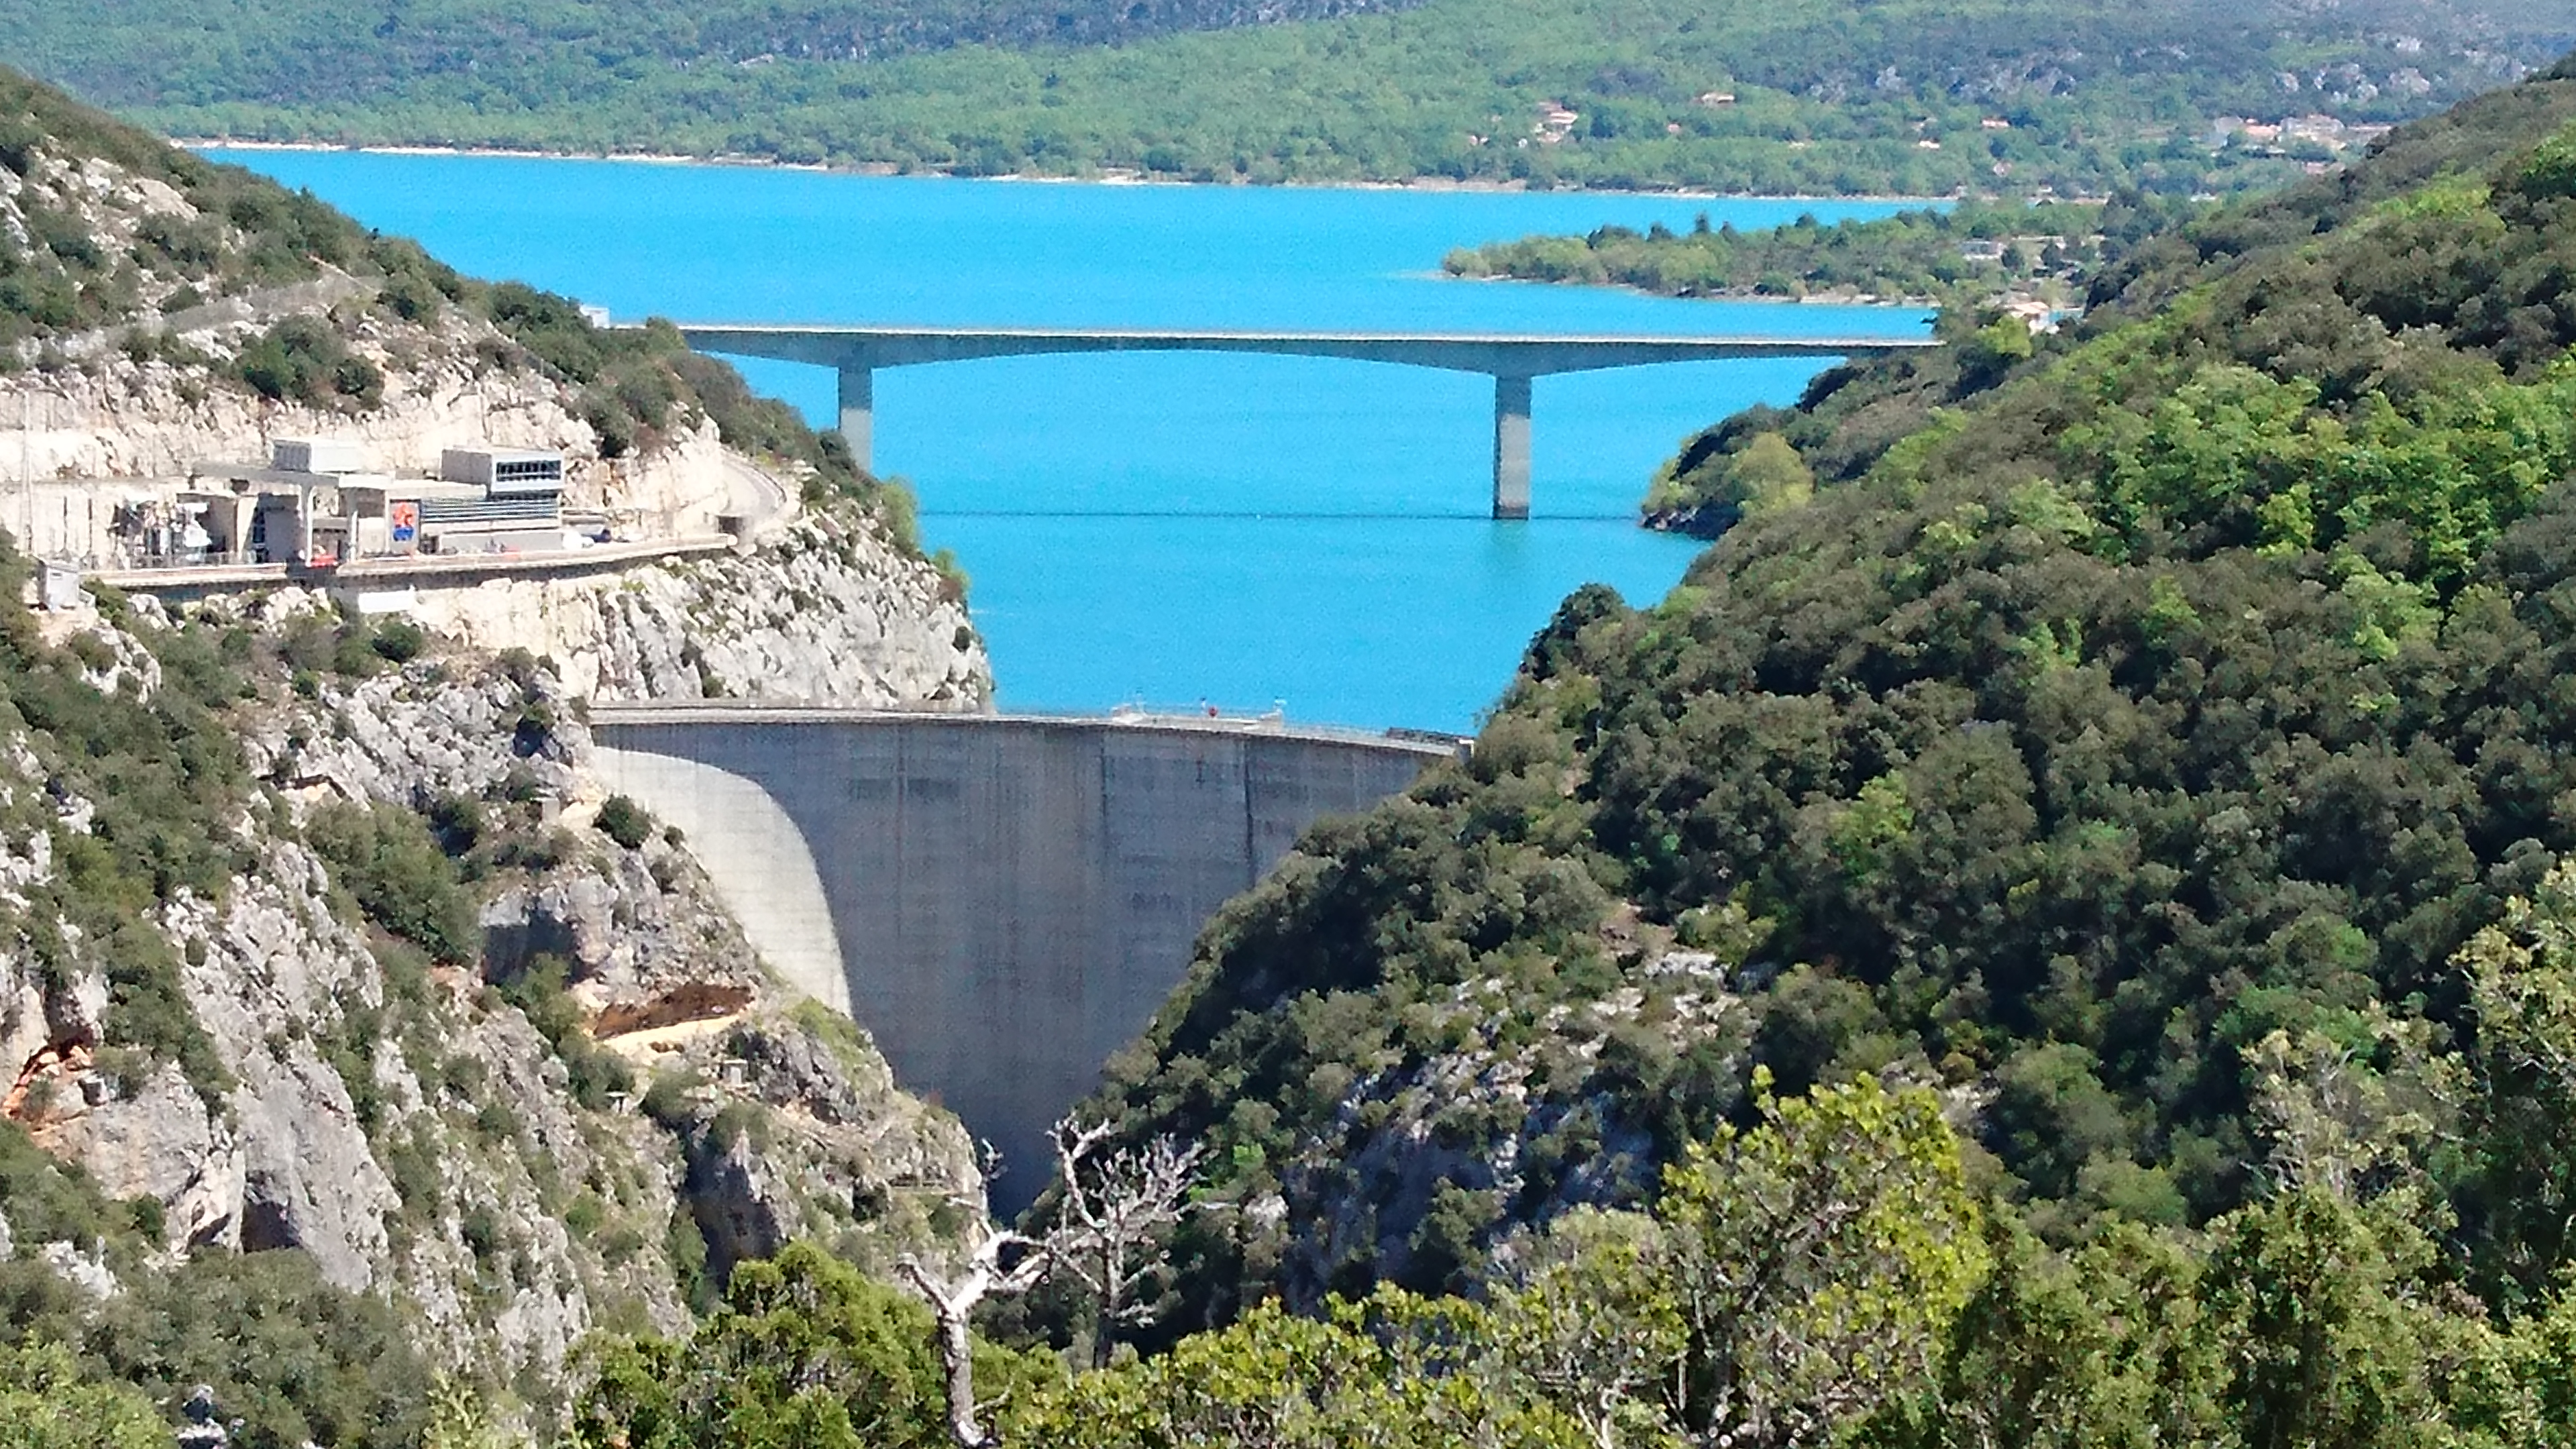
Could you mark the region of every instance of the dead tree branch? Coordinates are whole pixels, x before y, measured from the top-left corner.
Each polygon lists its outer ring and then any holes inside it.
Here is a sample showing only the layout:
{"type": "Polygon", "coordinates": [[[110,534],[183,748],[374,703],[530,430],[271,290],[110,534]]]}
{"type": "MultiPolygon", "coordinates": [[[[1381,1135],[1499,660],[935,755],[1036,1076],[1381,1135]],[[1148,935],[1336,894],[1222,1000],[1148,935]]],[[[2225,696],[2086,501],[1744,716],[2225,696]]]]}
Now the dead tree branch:
{"type": "MultiPolygon", "coordinates": [[[[1107,1124],[1079,1128],[1069,1116],[1050,1129],[1063,1194],[1056,1226],[1040,1239],[988,1224],[956,1273],[942,1274],[909,1255],[899,1265],[908,1283],[933,1310],[945,1383],[950,1437],[956,1449],[991,1449],[995,1439],[982,1421],[972,1381],[972,1316],[984,1299],[1026,1293],[1060,1269],[1081,1284],[1099,1306],[1101,1322],[1094,1359],[1105,1364],[1111,1325],[1151,1323],[1155,1303],[1141,1292],[1157,1283],[1166,1267],[1160,1235],[1192,1210],[1187,1197],[1205,1152],[1199,1147],[1180,1149],[1167,1137],[1100,1155],[1113,1133],[1107,1124]]],[[[980,1221],[984,1204],[951,1199],[980,1221]]]]}

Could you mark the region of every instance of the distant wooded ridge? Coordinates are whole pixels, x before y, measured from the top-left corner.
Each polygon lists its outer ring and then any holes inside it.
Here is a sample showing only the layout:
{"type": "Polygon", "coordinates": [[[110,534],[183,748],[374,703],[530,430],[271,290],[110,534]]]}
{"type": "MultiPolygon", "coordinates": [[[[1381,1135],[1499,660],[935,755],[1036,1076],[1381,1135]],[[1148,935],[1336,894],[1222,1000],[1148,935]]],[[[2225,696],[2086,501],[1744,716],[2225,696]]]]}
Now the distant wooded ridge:
{"type": "Polygon", "coordinates": [[[2576,14],[2545,0],[2377,0],[2320,11],[2279,0],[1782,0],[1762,5],[1643,0],[1433,0],[1417,7],[1360,0],[920,3],[714,0],[682,9],[632,0],[412,0],[361,26],[322,0],[212,10],[167,0],[0,0],[0,56],[167,133],[279,141],[439,144],[594,152],[663,151],[968,174],[1138,172],[1209,181],[1416,180],[1847,194],[2242,190],[2356,153],[2377,126],[2434,111],[2545,65],[2576,42],[2576,14]]]}
{"type": "Polygon", "coordinates": [[[1800,298],[1815,296],[1935,303],[2024,297],[2056,304],[2076,294],[2090,264],[2098,259],[2106,227],[2132,239],[2160,220],[2155,208],[2126,202],[2101,206],[2061,203],[2035,205],[1968,203],[1824,225],[1810,213],[1783,227],[1746,232],[1711,224],[1704,212],[1690,232],[1677,234],[1659,223],[1644,232],[1609,224],[1582,236],[1537,236],[1453,250],[1442,263],[1453,276],[1623,286],[1673,296],[1800,298]]]}

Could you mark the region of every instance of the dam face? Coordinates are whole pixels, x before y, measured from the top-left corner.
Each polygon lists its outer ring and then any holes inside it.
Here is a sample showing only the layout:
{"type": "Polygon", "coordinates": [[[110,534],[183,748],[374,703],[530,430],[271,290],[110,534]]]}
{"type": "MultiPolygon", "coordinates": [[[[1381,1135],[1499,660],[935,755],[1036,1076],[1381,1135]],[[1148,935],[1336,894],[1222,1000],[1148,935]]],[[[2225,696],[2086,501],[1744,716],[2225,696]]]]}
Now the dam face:
{"type": "Polygon", "coordinates": [[[1252,885],[1318,816],[1361,809],[1408,786],[1448,745],[1220,723],[681,707],[596,709],[590,722],[609,785],[681,828],[765,959],[793,984],[848,1012],[873,1035],[904,1087],[940,1102],[1004,1154],[994,1207],[1013,1212],[1042,1189],[1052,1166],[1045,1128],[1096,1085],[1105,1060],[1139,1033],[1185,973],[1197,933],[1219,904],[1252,885]]]}

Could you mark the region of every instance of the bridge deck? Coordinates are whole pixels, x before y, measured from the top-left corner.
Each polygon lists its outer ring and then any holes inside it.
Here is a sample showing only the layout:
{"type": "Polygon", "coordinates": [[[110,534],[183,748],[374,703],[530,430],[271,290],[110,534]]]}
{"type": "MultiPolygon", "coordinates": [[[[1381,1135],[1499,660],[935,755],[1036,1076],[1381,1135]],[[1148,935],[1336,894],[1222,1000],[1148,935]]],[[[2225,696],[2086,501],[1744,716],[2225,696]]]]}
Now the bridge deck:
{"type": "Polygon", "coordinates": [[[1641,334],[1440,333],[1399,331],[1147,328],[931,327],[882,325],[681,324],[681,335],[700,349],[852,370],[1052,353],[1136,351],[1206,351],[1333,357],[1521,377],[1682,361],[1875,354],[1937,345],[1927,338],[1728,336],[1641,334]]]}
{"type": "Polygon", "coordinates": [[[872,466],[873,373],[882,368],[1043,354],[1166,351],[1293,355],[1408,365],[1491,375],[1495,382],[1493,517],[1525,520],[1530,508],[1530,424],[1533,378],[1555,374],[1692,361],[1873,355],[1935,347],[1933,339],[1892,337],[1811,337],[1168,329],[967,328],[848,324],[680,324],[678,330],[690,346],[706,351],[831,367],[838,372],[839,428],[858,466],[872,466]]]}

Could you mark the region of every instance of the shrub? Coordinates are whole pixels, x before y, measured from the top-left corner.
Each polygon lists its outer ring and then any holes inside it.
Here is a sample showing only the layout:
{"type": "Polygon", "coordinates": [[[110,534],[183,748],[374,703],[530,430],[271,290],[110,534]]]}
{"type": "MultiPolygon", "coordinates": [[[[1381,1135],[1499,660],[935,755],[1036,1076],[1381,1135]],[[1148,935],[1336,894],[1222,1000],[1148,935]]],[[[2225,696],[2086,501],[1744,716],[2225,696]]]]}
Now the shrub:
{"type": "Polygon", "coordinates": [[[2510,182],[2511,188],[2532,202],[2576,197],[2576,124],[2571,124],[2538,147],[2515,168],[2510,182]]]}
{"type": "Polygon", "coordinates": [[[343,627],[337,634],[331,656],[332,671],[345,677],[361,679],[371,677],[382,669],[384,658],[373,646],[373,634],[362,621],[343,627]]]}
{"type": "Polygon", "coordinates": [[[601,806],[596,822],[599,829],[621,847],[631,850],[640,848],[652,834],[654,827],[652,817],[630,797],[621,794],[612,796],[601,806]]]}
{"type": "Polygon", "coordinates": [[[697,1122],[691,1095],[704,1083],[693,1071],[672,1069],[656,1071],[639,1105],[646,1116],[667,1131],[681,1133],[692,1129],[697,1122]]]}
{"type": "Polygon", "coordinates": [[[427,632],[411,620],[397,617],[385,620],[376,629],[370,643],[375,653],[385,660],[397,664],[406,663],[424,653],[428,640],[427,632]]]}
{"type": "Polygon", "coordinates": [[[98,1382],[66,1345],[30,1340],[21,1346],[0,1345],[0,1424],[6,1424],[6,1443],[28,1449],[159,1449],[171,1442],[152,1401],[128,1385],[98,1382]]]}
{"type": "Polygon", "coordinates": [[[338,805],[317,810],[306,823],[305,836],[330,867],[335,880],[348,889],[368,919],[391,934],[414,943],[445,964],[469,964],[480,955],[479,923],[474,903],[456,877],[454,867],[421,818],[398,808],[338,805]]]}
{"type": "Polygon", "coordinates": [[[482,842],[489,828],[488,814],[481,802],[469,796],[451,794],[442,796],[433,802],[428,813],[429,823],[443,850],[452,857],[464,856],[482,842]]]}
{"type": "Polygon", "coordinates": [[[270,400],[302,402],[315,407],[347,402],[368,410],[380,403],[384,378],[379,368],[351,350],[329,322],[308,315],[285,318],[244,348],[236,362],[236,374],[248,385],[270,400]]]}
{"type": "Polygon", "coordinates": [[[45,137],[43,131],[31,117],[13,116],[0,120],[0,164],[21,177],[26,176],[32,167],[45,137]]]}
{"type": "Polygon", "coordinates": [[[210,1383],[225,1414],[245,1420],[233,1442],[250,1447],[322,1442],[354,1449],[389,1449],[418,1443],[429,1382],[427,1363],[390,1302],[332,1287],[301,1250],[209,1255],[160,1273],[133,1276],[127,1292],[107,1302],[95,1319],[83,1347],[113,1375],[165,1403],[185,1395],[191,1383],[210,1383]]]}
{"type": "Polygon", "coordinates": [[[591,1038],[582,1020],[580,1007],[565,988],[570,967],[562,958],[540,952],[519,973],[497,986],[502,1000],[521,1011],[566,1066],[571,1094],[581,1105],[596,1110],[607,1106],[612,1095],[632,1093],[635,1082],[626,1061],[591,1038]]]}
{"type": "Polygon", "coordinates": [[[16,1122],[0,1122],[0,1202],[6,1202],[10,1227],[21,1241],[66,1241],[87,1244],[113,1232],[117,1211],[84,1173],[58,1161],[36,1145],[16,1122]]]}

